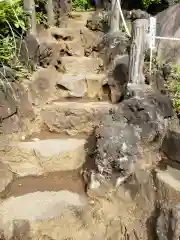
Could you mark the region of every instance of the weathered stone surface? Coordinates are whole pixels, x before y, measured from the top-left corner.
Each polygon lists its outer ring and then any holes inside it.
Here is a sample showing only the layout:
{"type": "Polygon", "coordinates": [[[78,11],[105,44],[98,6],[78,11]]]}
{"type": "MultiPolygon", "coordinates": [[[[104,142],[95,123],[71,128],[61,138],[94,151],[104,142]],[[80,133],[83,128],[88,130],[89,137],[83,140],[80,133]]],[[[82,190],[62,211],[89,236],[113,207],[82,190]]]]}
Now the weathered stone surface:
{"type": "Polygon", "coordinates": [[[82,43],[84,48],[85,56],[91,56],[93,54],[94,54],[93,56],[98,55],[98,44],[100,43],[102,36],[102,34],[97,34],[96,32],[96,34],[89,30],[89,29],[85,27],[80,30],[82,43]]]}
{"type": "MultiPolygon", "coordinates": [[[[100,50],[104,60],[105,66],[109,66],[113,60],[117,57],[128,54],[128,49],[130,45],[130,43],[129,39],[124,33],[120,32],[116,32],[112,33],[110,32],[104,36],[102,41],[99,46],[99,50],[100,50]]],[[[126,61],[125,62],[126,64],[126,61]]]]}
{"type": "Polygon", "coordinates": [[[78,30],[70,28],[61,28],[51,27],[49,30],[51,35],[58,41],[58,45],[61,47],[60,51],[62,56],[84,56],[84,47],[82,46],[80,30],[78,30]]]}
{"type": "Polygon", "coordinates": [[[4,191],[5,189],[8,185],[13,179],[13,175],[11,171],[9,169],[7,165],[2,163],[1,161],[0,163],[0,192],[4,191]]]}
{"type": "Polygon", "coordinates": [[[58,78],[57,86],[62,86],[66,89],[68,90],[68,96],[79,97],[85,97],[92,98],[92,99],[97,97],[101,99],[103,98],[103,84],[104,86],[107,82],[107,76],[106,78],[105,74],[95,74],[77,75],[73,75],[65,74],[58,78]]]}
{"type": "Polygon", "coordinates": [[[158,205],[156,211],[156,220],[155,218],[156,226],[155,224],[156,230],[156,236],[161,240],[167,240],[171,239],[174,240],[178,240],[180,235],[179,223],[180,215],[179,209],[180,193],[180,171],[177,169],[172,168],[167,166],[166,170],[159,170],[159,168],[156,172],[156,183],[157,193],[158,205]]]}
{"type": "Polygon", "coordinates": [[[29,85],[29,98],[34,105],[42,105],[50,102],[53,100],[57,100],[61,98],[76,97],[95,99],[102,99],[105,95],[103,90],[103,86],[107,83],[107,78],[105,74],[97,74],[89,73],[78,75],[66,74],[62,74],[57,71],[53,68],[50,67],[46,69],[41,68],[33,74],[31,81],[29,85]]]}
{"type": "Polygon", "coordinates": [[[29,93],[31,101],[34,105],[44,104],[45,103],[50,100],[54,93],[56,89],[56,84],[58,77],[58,72],[53,68],[49,68],[45,69],[43,68],[41,69],[40,69],[32,75],[31,83],[29,85],[29,93]]]}
{"type": "Polygon", "coordinates": [[[178,205],[180,200],[180,170],[172,168],[167,166],[168,167],[164,170],[157,169],[156,172],[156,186],[158,190],[157,195],[158,193],[157,197],[159,201],[161,207],[170,207],[174,205],[178,205]]]}
{"type": "MultiPolygon", "coordinates": [[[[40,239],[41,235],[37,238],[32,237],[33,233],[38,234],[38,229],[36,227],[37,225],[47,221],[51,221],[55,224],[55,228],[50,227],[49,230],[51,229],[53,231],[57,226],[57,219],[66,211],[71,207],[75,209],[82,208],[86,203],[86,199],[75,193],[67,191],[61,191],[57,192],[38,192],[27,194],[23,196],[17,197],[12,197],[6,200],[1,204],[0,209],[0,227],[4,234],[5,239],[9,240],[13,238],[18,238],[19,235],[24,239],[40,239]]],[[[59,230],[62,228],[60,226],[59,230]]],[[[48,238],[49,231],[47,235],[48,238]]]]}
{"type": "Polygon", "coordinates": [[[78,30],[84,27],[85,27],[86,24],[88,19],[90,19],[93,13],[94,12],[88,11],[90,12],[72,12],[69,14],[69,18],[59,19],[60,21],[59,25],[60,27],[73,28],[78,30]]]}
{"type": "Polygon", "coordinates": [[[12,82],[12,83],[7,84],[4,85],[4,89],[0,91],[0,120],[1,118],[0,125],[0,132],[3,133],[8,133],[17,132],[26,128],[25,123],[26,119],[30,120],[34,119],[34,113],[32,107],[28,98],[28,94],[27,93],[23,86],[17,83],[12,82]]]}
{"type": "Polygon", "coordinates": [[[25,64],[28,66],[31,66],[32,69],[36,69],[36,68],[38,64],[39,46],[40,43],[38,38],[32,34],[30,33],[19,43],[20,47],[20,60],[25,64]]]}
{"type": "Polygon", "coordinates": [[[116,58],[112,61],[110,68],[109,66],[108,79],[108,84],[110,88],[111,94],[110,93],[112,103],[116,103],[120,102],[126,94],[127,93],[128,77],[128,68],[129,56],[127,55],[123,55],[125,56],[120,56],[116,58]]]}
{"type": "MultiPolygon", "coordinates": [[[[178,22],[179,22],[180,14],[180,3],[179,3],[175,5],[162,12],[157,15],[157,36],[175,38],[179,38],[180,36],[180,28],[178,22]]],[[[175,64],[180,64],[180,53],[179,51],[180,47],[179,41],[163,40],[158,40],[157,43],[157,55],[158,59],[162,62],[171,62],[175,64]]]]}
{"type": "Polygon", "coordinates": [[[0,153],[2,160],[2,162],[7,163],[12,172],[13,172],[20,176],[36,175],[40,175],[44,173],[44,172],[61,171],[77,169],[85,162],[86,156],[86,149],[85,145],[87,140],[81,139],[48,139],[46,140],[41,140],[29,142],[10,143],[8,146],[4,146],[4,153],[2,152],[0,153]]]}
{"type": "Polygon", "coordinates": [[[173,161],[180,162],[180,134],[179,132],[169,131],[168,132],[164,139],[163,138],[162,146],[161,150],[166,156],[169,160],[170,162],[173,161]]]}
{"type": "Polygon", "coordinates": [[[134,168],[137,162],[144,161],[145,153],[148,149],[150,155],[153,156],[154,152],[149,150],[153,145],[160,148],[161,141],[167,129],[166,119],[173,116],[172,104],[169,98],[163,95],[151,93],[137,98],[133,98],[123,101],[114,112],[112,111],[110,115],[105,116],[101,122],[96,128],[95,132],[97,140],[95,160],[96,166],[98,170],[98,175],[105,180],[111,180],[114,176],[123,178],[134,172],[134,168]]]}
{"type": "Polygon", "coordinates": [[[112,102],[114,103],[118,103],[125,96],[127,91],[128,77],[128,71],[129,57],[128,55],[129,39],[121,32],[110,33],[106,34],[99,46],[99,49],[102,55],[103,61],[104,59],[104,64],[107,70],[108,78],[108,84],[110,88],[111,92],[110,97],[112,102]]]}
{"type": "Polygon", "coordinates": [[[86,74],[87,72],[96,73],[100,72],[101,69],[103,65],[102,60],[99,58],[81,57],[62,57],[61,60],[61,64],[63,68],[67,73],[76,74],[86,74]]]}
{"type": "Polygon", "coordinates": [[[107,102],[91,102],[87,103],[79,102],[54,102],[54,103],[48,106],[41,111],[42,120],[48,127],[50,131],[61,132],[67,133],[70,135],[75,135],[79,133],[90,133],[93,129],[99,122],[100,118],[101,119],[113,109],[116,108],[116,105],[113,105],[107,102]]]}
{"type": "Polygon", "coordinates": [[[157,226],[156,230],[157,234],[159,240],[167,240],[171,239],[174,240],[178,240],[180,235],[180,226],[179,228],[180,220],[180,210],[179,205],[176,205],[168,208],[164,208],[160,209],[160,214],[157,220],[157,226]]]}

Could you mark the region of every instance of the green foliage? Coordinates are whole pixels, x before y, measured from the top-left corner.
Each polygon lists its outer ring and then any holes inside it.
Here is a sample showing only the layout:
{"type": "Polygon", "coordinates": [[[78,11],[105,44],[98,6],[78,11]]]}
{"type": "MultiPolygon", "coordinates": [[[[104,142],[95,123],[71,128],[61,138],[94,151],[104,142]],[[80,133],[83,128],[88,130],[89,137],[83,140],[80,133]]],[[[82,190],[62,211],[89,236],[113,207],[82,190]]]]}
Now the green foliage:
{"type": "Polygon", "coordinates": [[[171,94],[172,99],[174,107],[176,111],[176,112],[180,113],[180,81],[174,79],[170,81],[168,85],[169,90],[171,94]]]}
{"type": "Polygon", "coordinates": [[[172,99],[174,107],[176,111],[176,112],[180,113],[180,66],[176,65],[173,65],[172,68],[172,73],[173,79],[170,79],[169,83],[168,81],[168,88],[170,92],[172,99]]]}
{"type": "Polygon", "coordinates": [[[17,50],[16,46],[17,40],[22,38],[22,36],[26,29],[25,19],[26,17],[23,11],[20,0],[1,0],[0,3],[0,66],[5,65],[10,66],[14,65],[17,60],[17,50]]]}
{"type": "Polygon", "coordinates": [[[46,5],[47,1],[45,0],[35,0],[36,16],[36,20],[37,24],[42,25],[45,27],[48,27],[48,20],[46,10],[46,5]]]}
{"type": "Polygon", "coordinates": [[[143,6],[146,10],[148,8],[150,4],[157,4],[161,2],[161,0],[142,0],[143,6]]]}
{"type": "Polygon", "coordinates": [[[74,10],[86,10],[90,8],[91,8],[90,1],[88,0],[72,0],[72,6],[74,10]]]}
{"type": "Polygon", "coordinates": [[[37,24],[42,25],[46,27],[48,27],[48,24],[47,15],[42,12],[36,12],[36,20],[37,24]]]}

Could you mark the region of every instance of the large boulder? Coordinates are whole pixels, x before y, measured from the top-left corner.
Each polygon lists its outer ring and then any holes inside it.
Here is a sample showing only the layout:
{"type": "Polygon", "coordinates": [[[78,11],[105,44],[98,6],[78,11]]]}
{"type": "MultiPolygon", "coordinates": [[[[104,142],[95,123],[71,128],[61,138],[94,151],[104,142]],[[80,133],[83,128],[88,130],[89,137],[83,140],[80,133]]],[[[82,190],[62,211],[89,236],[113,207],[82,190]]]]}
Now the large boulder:
{"type": "MultiPolygon", "coordinates": [[[[173,38],[180,38],[180,28],[179,24],[180,18],[180,3],[179,3],[175,5],[162,12],[157,15],[157,36],[173,38]]],[[[180,64],[180,41],[167,40],[161,39],[163,40],[157,40],[157,56],[159,61],[162,62],[170,62],[176,64],[180,64]]]]}
{"type": "Polygon", "coordinates": [[[172,131],[168,131],[168,132],[164,139],[162,143],[162,151],[167,157],[170,161],[176,161],[178,164],[180,161],[180,133],[178,132],[172,131]]]}
{"type": "Polygon", "coordinates": [[[150,150],[151,146],[155,146],[159,148],[162,139],[166,131],[167,125],[167,119],[173,116],[172,104],[169,98],[163,95],[153,93],[146,94],[138,98],[134,97],[124,101],[120,106],[104,118],[100,125],[96,128],[95,132],[97,140],[95,159],[98,174],[98,178],[103,181],[107,179],[110,180],[116,177],[119,182],[120,176],[124,179],[132,173],[141,159],[146,165],[146,152],[150,151],[150,157],[153,159],[154,152],[150,150]]]}
{"type": "Polygon", "coordinates": [[[0,91],[0,133],[7,133],[18,132],[23,129],[27,128],[26,123],[26,119],[33,120],[35,116],[34,113],[33,109],[28,97],[28,93],[27,92],[23,86],[15,82],[11,82],[13,83],[6,84],[4,83],[3,87],[0,91]]]}
{"type": "Polygon", "coordinates": [[[129,38],[126,36],[121,32],[115,32],[111,33],[111,32],[104,37],[99,47],[100,52],[104,61],[105,68],[107,69],[108,77],[108,84],[110,88],[111,94],[110,93],[110,98],[113,103],[116,103],[120,101],[126,94],[128,79],[128,66],[129,58],[128,53],[129,43],[129,38]]]}

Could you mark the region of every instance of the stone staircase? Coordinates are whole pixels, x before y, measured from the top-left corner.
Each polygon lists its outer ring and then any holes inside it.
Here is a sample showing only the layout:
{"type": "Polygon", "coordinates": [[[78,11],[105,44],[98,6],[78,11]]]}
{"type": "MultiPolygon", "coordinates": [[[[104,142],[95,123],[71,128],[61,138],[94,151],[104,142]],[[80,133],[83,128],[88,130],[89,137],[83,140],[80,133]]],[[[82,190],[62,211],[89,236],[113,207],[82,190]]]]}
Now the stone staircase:
{"type": "MultiPolygon", "coordinates": [[[[109,195],[99,200],[94,199],[93,201],[86,196],[84,183],[81,178],[80,171],[84,164],[90,159],[93,152],[95,143],[91,136],[94,128],[106,114],[118,106],[110,103],[108,96],[107,78],[106,73],[102,71],[103,63],[98,54],[93,48],[103,33],[89,31],[85,26],[88,18],[92,17],[93,12],[85,12],[83,13],[72,13],[72,17],[61,23],[61,28],[53,27],[39,33],[38,39],[40,46],[41,67],[34,73],[28,85],[29,97],[32,103],[36,117],[35,121],[29,123],[29,131],[20,133],[12,139],[1,138],[0,149],[1,166],[0,175],[0,228],[2,232],[0,239],[23,240],[29,239],[36,240],[106,240],[149,239],[147,231],[148,226],[143,226],[141,219],[149,219],[157,201],[157,190],[153,183],[153,176],[149,173],[142,173],[142,181],[134,183],[126,190],[120,187],[115,198],[109,199],[109,195]],[[131,192],[130,188],[139,193],[135,198],[131,192]],[[132,231],[125,226],[131,226],[132,231]]],[[[177,203],[177,199],[180,199],[180,186],[178,181],[173,179],[171,171],[158,171],[156,182],[160,187],[158,199],[166,205],[173,202],[177,203]]]]}
{"type": "Polygon", "coordinates": [[[41,65],[28,83],[29,98],[32,102],[36,118],[28,132],[18,134],[19,140],[2,141],[0,148],[4,150],[1,155],[3,173],[0,177],[1,181],[0,186],[2,203],[0,206],[0,226],[6,239],[27,239],[30,235],[32,239],[67,239],[62,231],[62,227],[58,226],[57,217],[62,215],[62,211],[69,211],[67,206],[81,208],[87,204],[87,198],[84,191],[84,184],[79,172],[88,157],[93,151],[93,143],[89,146],[89,139],[93,129],[102,117],[116,106],[109,103],[108,94],[105,90],[107,82],[106,74],[102,72],[103,64],[102,60],[96,56],[91,51],[93,46],[99,39],[101,34],[95,33],[85,27],[88,18],[90,18],[93,12],[85,13],[73,13],[71,18],[62,23],[62,28],[53,27],[39,33],[38,38],[40,46],[40,51],[41,65]],[[50,221],[55,218],[57,223],[57,234],[43,233],[39,233],[39,227],[36,229],[35,225],[43,221],[50,221]],[[89,49],[91,52],[91,56],[86,56],[89,49]],[[47,54],[43,50],[47,49],[47,54]]]}

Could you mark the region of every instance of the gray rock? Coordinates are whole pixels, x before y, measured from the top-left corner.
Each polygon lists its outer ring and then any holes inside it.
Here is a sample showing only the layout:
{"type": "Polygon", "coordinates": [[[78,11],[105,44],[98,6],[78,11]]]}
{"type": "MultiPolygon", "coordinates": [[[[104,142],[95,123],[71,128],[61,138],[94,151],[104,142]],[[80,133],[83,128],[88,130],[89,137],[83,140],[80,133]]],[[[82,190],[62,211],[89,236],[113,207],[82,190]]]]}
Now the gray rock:
{"type": "Polygon", "coordinates": [[[2,133],[8,133],[17,132],[24,128],[25,127],[24,120],[28,118],[30,120],[34,119],[34,112],[32,108],[32,106],[29,100],[28,95],[24,87],[16,82],[12,82],[12,83],[5,84],[3,85],[3,89],[0,90],[0,120],[1,118],[0,131],[2,133]]]}
{"type": "Polygon", "coordinates": [[[8,185],[13,179],[13,175],[11,171],[9,170],[8,166],[2,163],[0,163],[0,193],[5,190],[5,189],[8,185]]]}
{"type": "Polygon", "coordinates": [[[180,162],[180,134],[179,132],[169,131],[168,132],[164,139],[162,143],[162,148],[161,148],[163,152],[168,158],[171,161],[175,161],[180,162]]]}
{"type": "MultiPolygon", "coordinates": [[[[157,15],[157,36],[173,38],[180,38],[180,29],[179,25],[180,13],[180,3],[179,3],[175,5],[162,12],[157,15]]],[[[168,63],[170,62],[174,64],[180,64],[180,41],[162,40],[158,40],[157,43],[157,56],[159,61],[168,63]]]]}
{"type": "Polygon", "coordinates": [[[23,39],[23,41],[19,43],[20,47],[20,60],[29,67],[29,66],[33,69],[35,69],[38,63],[39,47],[39,41],[37,37],[30,33],[23,39]]]}
{"type": "Polygon", "coordinates": [[[110,88],[111,93],[110,95],[112,103],[117,103],[125,96],[127,91],[128,77],[128,68],[129,56],[127,55],[123,55],[125,56],[118,56],[112,61],[108,75],[108,84],[110,88]]]}
{"type": "MultiPolygon", "coordinates": [[[[30,229],[36,230],[36,226],[35,223],[38,223],[39,219],[42,223],[46,223],[46,220],[54,220],[54,224],[56,223],[57,217],[62,215],[65,210],[73,206],[74,208],[83,207],[86,203],[86,199],[83,197],[75,193],[67,191],[60,191],[58,192],[38,192],[32,193],[17,197],[12,197],[4,201],[0,206],[0,227],[4,234],[6,239],[12,239],[15,237],[14,234],[18,235],[20,232],[26,236],[30,233],[30,229]]],[[[30,239],[39,239],[39,237],[35,238],[30,239]]]]}
{"type": "Polygon", "coordinates": [[[170,208],[164,208],[160,209],[160,214],[157,220],[157,227],[156,225],[157,236],[159,240],[178,240],[180,235],[180,226],[179,228],[180,220],[180,209],[179,205],[177,205],[170,208]]]}
{"type": "Polygon", "coordinates": [[[169,98],[163,95],[150,93],[152,94],[146,94],[140,98],[135,97],[124,101],[117,108],[112,111],[110,115],[106,115],[100,125],[95,130],[97,141],[95,159],[96,166],[101,177],[110,180],[115,177],[123,177],[133,173],[136,163],[142,159],[145,149],[154,144],[160,144],[166,130],[166,118],[173,116],[172,104],[169,98]],[[139,146],[143,146],[143,153],[139,151],[139,146]]]}
{"type": "Polygon", "coordinates": [[[130,45],[130,40],[123,32],[119,31],[117,32],[110,33],[112,32],[110,32],[104,36],[101,43],[99,45],[99,51],[101,52],[103,59],[105,63],[105,66],[109,66],[110,63],[111,65],[111,61],[115,59],[116,56],[120,56],[128,54],[128,50],[130,45]]]}
{"type": "Polygon", "coordinates": [[[64,75],[58,83],[58,85],[60,85],[69,90],[70,91],[72,96],[77,97],[83,97],[87,91],[87,85],[84,77],[80,75],[74,76],[71,75],[67,76],[69,75],[64,75]]]}
{"type": "Polygon", "coordinates": [[[110,99],[113,103],[116,103],[120,101],[125,96],[127,91],[128,75],[128,70],[129,56],[127,55],[128,51],[129,43],[129,38],[122,32],[116,32],[112,33],[110,32],[103,38],[102,42],[99,46],[100,51],[102,55],[103,60],[108,73],[108,84],[111,90],[110,99]]]}

